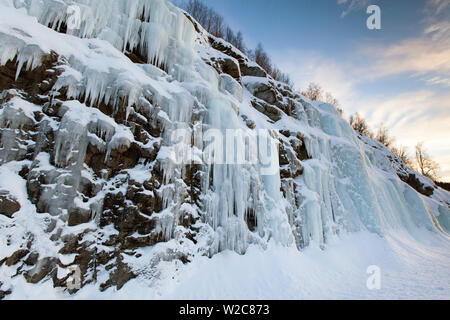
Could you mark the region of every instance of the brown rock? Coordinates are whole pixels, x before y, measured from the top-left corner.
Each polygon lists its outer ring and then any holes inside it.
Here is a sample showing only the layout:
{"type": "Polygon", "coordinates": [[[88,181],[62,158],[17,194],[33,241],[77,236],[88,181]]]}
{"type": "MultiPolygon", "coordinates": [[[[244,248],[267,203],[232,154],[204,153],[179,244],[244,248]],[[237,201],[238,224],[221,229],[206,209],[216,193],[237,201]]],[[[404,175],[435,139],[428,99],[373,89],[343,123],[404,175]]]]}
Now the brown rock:
{"type": "Polygon", "coordinates": [[[91,218],[91,213],[81,209],[77,208],[69,214],[68,223],[69,226],[75,226],[89,222],[91,218]]]}
{"type": "Polygon", "coordinates": [[[41,260],[40,260],[35,267],[31,270],[25,273],[24,276],[27,282],[32,283],[34,284],[39,282],[47,276],[53,274],[56,270],[57,259],[53,258],[45,258],[41,260]]]}
{"type": "Polygon", "coordinates": [[[9,290],[4,291],[0,290],[0,300],[3,300],[6,296],[11,294],[12,292],[13,291],[9,290]]]}
{"type": "Polygon", "coordinates": [[[42,102],[39,96],[48,93],[53,86],[62,70],[54,70],[54,72],[50,72],[47,70],[54,68],[58,62],[58,56],[56,53],[52,53],[42,58],[41,65],[32,70],[22,70],[19,77],[16,82],[15,77],[17,69],[17,59],[7,62],[4,66],[0,66],[0,92],[4,90],[13,89],[23,90],[29,95],[31,102],[36,102],[36,104],[40,104],[42,102]]]}
{"type": "Polygon", "coordinates": [[[22,250],[18,250],[11,255],[5,262],[7,266],[11,266],[16,264],[29,253],[29,251],[24,249],[20,249],[22,250]]]}
{"type": "Polygon", "coordinates": [[[225,57],[221,57],[219,58],[212,58],[211,61],[207,62],[209,64],[214,67],[219,74],[224,73],[229,75],[232,77],[240,83],[241,81],[241,72],[239,64],[237,63],[235,59],[225,57]]]}
{"type": "Polygon", "coordinates": [[[37,261],[38,263],[39,253],[35,252],[33,252],[25,259],[24,263],[27,265],[31,266],[36,265],[37,261]]]}
{"type": "Polygon", "coordinates": [[[240,64],[241,72],[242,76],[251,76],[260,77],[264,78],[267,77],[267,72],[262,68],[256,65],[250,65],[246,63],[242,63],[240,64]]]}
{"type": "Polygon", "coordinates": [[[136,277],[136,276],[132,271],[130,267],[122,261],[122,257],[119,255],[116,260],[115,267],[116,267],[115,271],[111,274],[109,279],[104,283],[102,283],[100,287],[101,291],[104,291],[112,286],[116,286],[119,291],[129,280],[130,280],[136,277]]]}
{"type": "Polygon", "coordinates": [[[417,191],[422,194],[429,197],[429,196],[433,195],[435,189],[429,186],[424,186],[416,176],[415,174],[410,174],[407,176],[403,176],[399,175],[400,179],[409,185],[417,191]]]}
{"type": "Polygon", "coordinates": [[[0,191],[0,214],[7,216],[7,217],[12,218],[13,214],[19,211],[21,207],[17,200],[12,197],[7,191],[0,191]]]}
{"type": "Polygon", "coordinates": [[[258,102],[259,101],[252,101],[252,106],[260,112],[264,114],[268,117],[273,121],[276,122],[280,120],[281,118],[281,111],[275,107],[266,103],[258,102]]]}

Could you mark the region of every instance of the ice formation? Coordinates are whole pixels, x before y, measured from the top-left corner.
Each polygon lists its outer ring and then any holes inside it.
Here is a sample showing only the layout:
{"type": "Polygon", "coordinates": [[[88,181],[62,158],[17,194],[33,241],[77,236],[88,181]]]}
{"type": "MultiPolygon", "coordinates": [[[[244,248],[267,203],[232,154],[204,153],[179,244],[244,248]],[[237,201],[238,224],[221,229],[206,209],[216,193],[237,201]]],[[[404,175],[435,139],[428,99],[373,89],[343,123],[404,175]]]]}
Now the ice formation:
{"type": "Polygon", "coordinates": [[[301,250],[309,246],[326,247],[330,240],[349,232],[367,231],[383,236],[400,231],[420,241],[423,228],[437,237],[445,237],[449,230],[449,194],[418,174],[407,172],[422,186],[429,186],[435,189],[430,197],[421,194],[400,179],[395,157],[375,142],[358,136],[331,105],[310,101],[269,77],[234,47],[210,36],[187,14],[164,0],[28,0],[22,1],[2,0],[0,14],[0,66],[15,66],[15,82],[44,66],[52,55],[56,57],[47,75],[54,80],[46,94],[30,98],[26,91],[5,90],[1,98],[0,191],[9,192],[22,207],[12,217],[16,227],[8,227],[12,221],[0,215],[0,264],[6,262],[1,275],[6,277],[15,272],[14,265],[38,252],[38,262],[28,264],[22,271],[28,282],[36,282],[53,277],[55,285],[63,286],[72,265],[81,265],[84,284],[97,282],[106,288],[112,285],[122,286],[132,277],[155,278],[158,262],[179,260],[187,262],[197,255],[211,256],[228,249],[244,255],[251,243],[265,248],[271,241],[301,250]],[[264,130],[270,134],[257,142],[269,151],[275,139],[280,148],[269,152],[277,171],[265,175],[263,164],[177,163],[172,158],[175,149],[172,134],[180,129],[189,133],[184,136],[193,159],[201,159],[209,150],[198,134],[212,129],[224,136],[229,130],[264,130]],[[238,74],[226,74],[218,61],[232,65],[238,74]],[[3,181],[13,174],[17,186],[13,190],[3,181]],[[128,274],[129,278],[117,276],[116,271],[128,274]],[[9,257],[18,252],[20,257],[15,261],[9,257]],[[14,234],[24,234],[25,242],[14,234]]]}

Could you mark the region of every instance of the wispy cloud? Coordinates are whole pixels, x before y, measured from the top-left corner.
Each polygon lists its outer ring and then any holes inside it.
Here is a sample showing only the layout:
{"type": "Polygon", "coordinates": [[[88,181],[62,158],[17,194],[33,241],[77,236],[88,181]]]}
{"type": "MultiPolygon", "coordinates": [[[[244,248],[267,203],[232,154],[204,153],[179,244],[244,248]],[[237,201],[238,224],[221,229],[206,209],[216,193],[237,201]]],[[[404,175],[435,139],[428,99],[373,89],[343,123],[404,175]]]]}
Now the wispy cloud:
{"type": "MultiPolygon", "coordinates": [[[[289,70],[292,77],[299,88],[306,88],[309,82],[317,82],[326,90],[335,95],[340,101],[348,115],[357,111],[367,119],[370,125],[374,130],[382,123],[388,126],[392,135],[396,137],[397,143],[408,147],[411,152],[417,142],[423,141],[433,157],[440,164],[442,178],[450,181],[450,147],[448,140],[450,133],[450,93],[431,87],[421,90],[414,90],[388,95],[382,94],[374,96],[368,96],[359,91],[358,85],[367,83],[367,76],[361,72],[361,68],[348,62],[339,61],[319,53],[310,51],[291,51],[282,53],[276,58],[276,62],[285,70],[289,70]]],[[[430,78],[428,82],[443,82],[444,78],[430,78]]]]}
{"type": "Polygon", "coordinates": [[[429,0],[424,7],[424,17],[422,22],[424,26],[423,32],[415,37],[403,40],[393,44],[389,44],[377,45],[369,44],[362,48],[362,53],[369,57],[373,63],[369,73],[367,75],[369,79],[378,79],[383,77],[405,73],[410,73],[414,76],[419,76],[430,85],[450,86],[450,0],[429,0]]]}
{"type": "Polygon", "coordinates": [[[444,20],[446,21],[441,21],[435,22],[431,24],[425,29],[424,34],[426,35],[430,35],[433,41],[434,40],[435,41],[444,40],[444,41],[449,39],[448,37],[450,34],[450,21],[444,20]]]}
{"type": "Polygon", "coordinates": [[[350,13],[350,12],[359,10],[365,8],[366,8],[371,4],[377,0],[339,0],[337,1],[338,5],[346,6],[340,17],[344,17],[350,13]]]}
{"type": "Polygon", "coordinates": [[[381,122],[385,123],[390,130],[392,135],[396,138],[397,143],[406,146],[411,152],[417,142],[424,141],[427,148],[432,156],[441,166],[441,177],[446,180],[450,181],[450,146],[448,138],[450,133],[450,93],[444,93],[432,90],[422,90],[402,93],[388,97],[381,97],[365,100],[359,111],[368,120],[371,127],[374,128],[378,127],[381,122]]]}
{"type": "Polygon", "coordinates": [[[450,1],[446,0],[429,0],[426,2],[425,9],[427,14],[430,15],[438,15],[442,13],[447,9],[450,8],[450,1]]]}
{"type": "Polygon", "coordinates": [[[353,73],[358,71],[352,66],[348,65],[343,61],[338,61],[332,57],[328,57],[318,52],[314,51],[291,50],[287,52],[280,52],[273,55],[274,60],[279,67],[283,70],[289,70],[289,73],[296,85],[300,89],[306,89],[309,83],[315,82],[321,85],[325,91],[331,92],[341,103],[348,102],[354,95],[354,85],[358,82],[357,78],[357,74],[353,73]]]}
{"type": "MultiPolygon", "coordinates": [[[[365,100],[362,110],[362,114],[368,118],[372,126],[376,127],[382,122],[392,128],[398,127],[404,129],[412,127],[416,130],[418,120],[428,126],[435,117],[441,125],[437,126],[433,126],[433,129],[439,129],[439,136],[442,136],[442,132],[447,132],[446,137],[450,136],[450,128],[448,124],[450,120],[450,94],[445,94],[432,90],[415,91],[405,92],[389,96],[383,96],[365,100]]],[[[410,138],[415,139],[414,134],[410,138]]]]}
{"type": "Polygon", "coordinates": [[[450,87],[450,77],[440,76],[436,76],[429,78],[425,78],[424,81],[429,85],[435,86],[439,86],[450,87]]]}
{"type": "Polygon", "coordinates": [[[367,45],[362,51],[372,60],[371,68],[367,75],[371,79],[376,79],[387,76],[409,72],[418,75],[436,75],[442,78],[450,77],[450,41],[438,41],[434,40],[430,37],[421,37],[408,39],[392,45],[367,45]]]}
{"type": "MultiPolygon", "coordinates": [[[[274,59],[283,70],[287,69],[299,88],[305,88],[309,82],[316,82],[339,99],[348,115],[358,111],[368,120],[372,128],[377,128],[383,121],[390,129],[392,135],[396,137],[398,143],[407,146],[411,151],[417,142],[423,141],[433,157],[440,163],[442,177],[450,182],[450,146],[448,138],[450,134],[450,93],[447,89],[450,85],[450,0],[429,0],[423,7],[422,31],[415,36],[392,43],[365,43],[354,50],[344,59],[333,56],[325,52],[294,50],[273,55],[274,59]],[[384,80],[391,75],[408,82],[411,77],[423,81],[424,86],[420,90],[409,89],[387,94],[383,91],[375,94],[377,86],[384,88],[384,80]],[[365,91],[369,84],[371,88],[370,93],[365,91]]],[[[352,11],[359,10],[375,2],[360,0],[338,0],[337,3],[345,9],[342,15],[346,15],[352,11]]]]}

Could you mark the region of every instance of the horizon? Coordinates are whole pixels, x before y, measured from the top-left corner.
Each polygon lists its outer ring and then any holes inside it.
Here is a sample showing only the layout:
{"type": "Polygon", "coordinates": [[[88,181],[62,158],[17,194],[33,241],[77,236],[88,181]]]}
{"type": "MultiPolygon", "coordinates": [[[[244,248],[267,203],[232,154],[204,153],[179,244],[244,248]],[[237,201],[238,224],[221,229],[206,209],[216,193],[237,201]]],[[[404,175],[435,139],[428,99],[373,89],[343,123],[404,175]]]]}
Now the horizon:
{"type": "Polygon", "coordinates": [[[409,155],[414,158],[414,146],[419,142],[423,142],[430,155],[440,166],[440,181],[450,182],[450,148],[447,138],[450,134],[450,29],[450,1],[445,0],[421,1],[356,0],[298,1],[286,0],[281,3],[273,0],[260,0],[256,6],[254,1],[220,0],[210,0],[205,3],[223,16],[226,22],[235,32],[242,31],[246,45],[253,49],[260,42],[276,66],[291,77],[297,90],[303,90],[313,81],[336,97],[344,111],[346,119],[357,112],[365,118],[374,132],[383,123],[395,139],[394,145],[407,147],[409,155]],[[368,18],[367,7],[374,4],[381,8],[381,30],[369,30],[366,24],[368,18]]]}

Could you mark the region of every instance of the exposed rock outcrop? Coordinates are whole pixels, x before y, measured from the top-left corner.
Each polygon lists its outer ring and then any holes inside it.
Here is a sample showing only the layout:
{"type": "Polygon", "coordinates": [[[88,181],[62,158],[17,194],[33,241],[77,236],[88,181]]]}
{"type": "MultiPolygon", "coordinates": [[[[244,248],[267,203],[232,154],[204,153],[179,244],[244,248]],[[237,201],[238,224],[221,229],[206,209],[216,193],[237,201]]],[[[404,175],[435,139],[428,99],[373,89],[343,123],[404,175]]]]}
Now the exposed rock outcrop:
{"type": "Polygon", "coordinates": [[[0,189],[0,214],[10,218],[14,215],[13,214],[19,211],[21,207],[17,200],[12,197],[7,191],[1,191],[0,189]]]}

